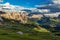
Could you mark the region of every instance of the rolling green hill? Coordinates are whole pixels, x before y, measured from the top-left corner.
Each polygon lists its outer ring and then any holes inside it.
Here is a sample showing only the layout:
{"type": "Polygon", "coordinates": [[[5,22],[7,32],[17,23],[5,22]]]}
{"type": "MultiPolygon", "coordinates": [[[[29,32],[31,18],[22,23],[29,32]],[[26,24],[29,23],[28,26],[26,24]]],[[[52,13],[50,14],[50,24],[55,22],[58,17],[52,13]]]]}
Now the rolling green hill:
{"type": "Polygon", "coordinates": [[[7,20],[9,21],[0,22],[1,23],[0,28],[0,40],[60,40],[60,37],[56,37],[53,35],[51,35],[51,32],[46,29],[39,26],[38,28],[37,25],[31,23],[29,24],[30,23],[23,24],[18,21],[14,20],[7,20]],[[18,34],[17,32],[22,32],[22,34],[18,34]],[[42,31],[43,31],[43,32],[42,33],[42,31]],[[46,32],[45,33],[45,31],[46,31],[46,32]]]}

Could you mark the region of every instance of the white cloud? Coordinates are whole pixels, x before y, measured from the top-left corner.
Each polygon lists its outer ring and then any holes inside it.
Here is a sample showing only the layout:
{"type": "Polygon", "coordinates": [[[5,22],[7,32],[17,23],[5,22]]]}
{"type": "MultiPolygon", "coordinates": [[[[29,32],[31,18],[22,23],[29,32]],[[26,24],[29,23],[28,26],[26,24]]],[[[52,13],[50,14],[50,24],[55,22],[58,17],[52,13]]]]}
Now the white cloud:
{"type": "Polygon", "coordinates": [[[59,4],[60,4],[60,0],[51,0],[54,2],[52,3],[59,4]]]}
{"type": "Polygon", "coordinates": [[[50,12],[50,10],[46,9],[42,9],[38,11],[42,13],[46,12],[50,12]]]}
{"type": "MultiPolygon", "coordinates": [[[[52,0],[52,1],[54,4],[42,5],[35,5],[35,7],[47,7],[48,6],[54,8],[54,6],[57,10],[58,7],[60,10],[60,0],[52,0]]],[[[41,9],[43,10],[39,9],[39,12],[43,12],[41,13],[47,12],[47,13],[51,11],[48,9],[41,9]]]]}
{"type": "Polygon", "coordinates": [[[10,3],[8,2],[3,5],[10,5],[10,3]]]}
{"type": "Polygon", "coordinates": [[[37,12],[39,10],[36,8],[26,8],[24,9],[31,10],[33,12],[37,12]]]}

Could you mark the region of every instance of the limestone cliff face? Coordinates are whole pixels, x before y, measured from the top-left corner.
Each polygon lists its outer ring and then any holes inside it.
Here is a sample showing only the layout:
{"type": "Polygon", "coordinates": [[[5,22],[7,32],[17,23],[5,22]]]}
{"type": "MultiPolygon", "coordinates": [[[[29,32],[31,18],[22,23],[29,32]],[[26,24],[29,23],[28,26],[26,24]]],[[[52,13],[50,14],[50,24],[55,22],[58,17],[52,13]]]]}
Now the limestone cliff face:
{"type": "Polygon", "coordinates": [[[27,17],[25,12],[13,12],[11,13],[7,12],[3,14],[1,13],[0,12],[0,16],[10,19],[18,20],[22,22],[22,23],[26,23],[27,21],[27,17]]]}

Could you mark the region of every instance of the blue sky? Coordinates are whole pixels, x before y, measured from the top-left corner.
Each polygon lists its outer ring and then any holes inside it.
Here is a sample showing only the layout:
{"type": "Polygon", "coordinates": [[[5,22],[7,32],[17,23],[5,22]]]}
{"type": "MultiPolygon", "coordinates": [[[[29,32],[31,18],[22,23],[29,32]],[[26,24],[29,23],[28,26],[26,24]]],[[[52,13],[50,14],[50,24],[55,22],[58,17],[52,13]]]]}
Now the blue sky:
{"type": "Polygon", "coordinates": [[[49,4],[53,2],[50,0],[3,0],[3,4],[4,3],[8,2],[13,5],[17,5],[25,7],[35,7],[35,5],[49,4]]]}

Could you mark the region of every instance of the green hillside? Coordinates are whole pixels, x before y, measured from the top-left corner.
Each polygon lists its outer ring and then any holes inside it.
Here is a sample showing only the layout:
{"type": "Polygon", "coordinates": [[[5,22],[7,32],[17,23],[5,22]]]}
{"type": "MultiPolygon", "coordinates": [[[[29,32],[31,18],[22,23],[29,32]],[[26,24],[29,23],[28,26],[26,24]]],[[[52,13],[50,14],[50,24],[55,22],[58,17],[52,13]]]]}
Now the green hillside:
{"type": "Polygon", "coordinates": [[[56,37],[51,35],[52,33],[46,29],[39,26],[39,27],[36,25],[32,23],[28,24],[30,23],[23,24],[18,21],[14,20],[7,20],[9,21],[0,22],[0,40],[60,40],[60,37],[56,37]],[[18,34],[17,32],[19,31],[23,33],[22,34],[18,34]],[[43,31],[43,32],[42,33],[42,31],[43,31]],[[45,33],[45,31],[46,31],[46,32],[45,33]]]}

